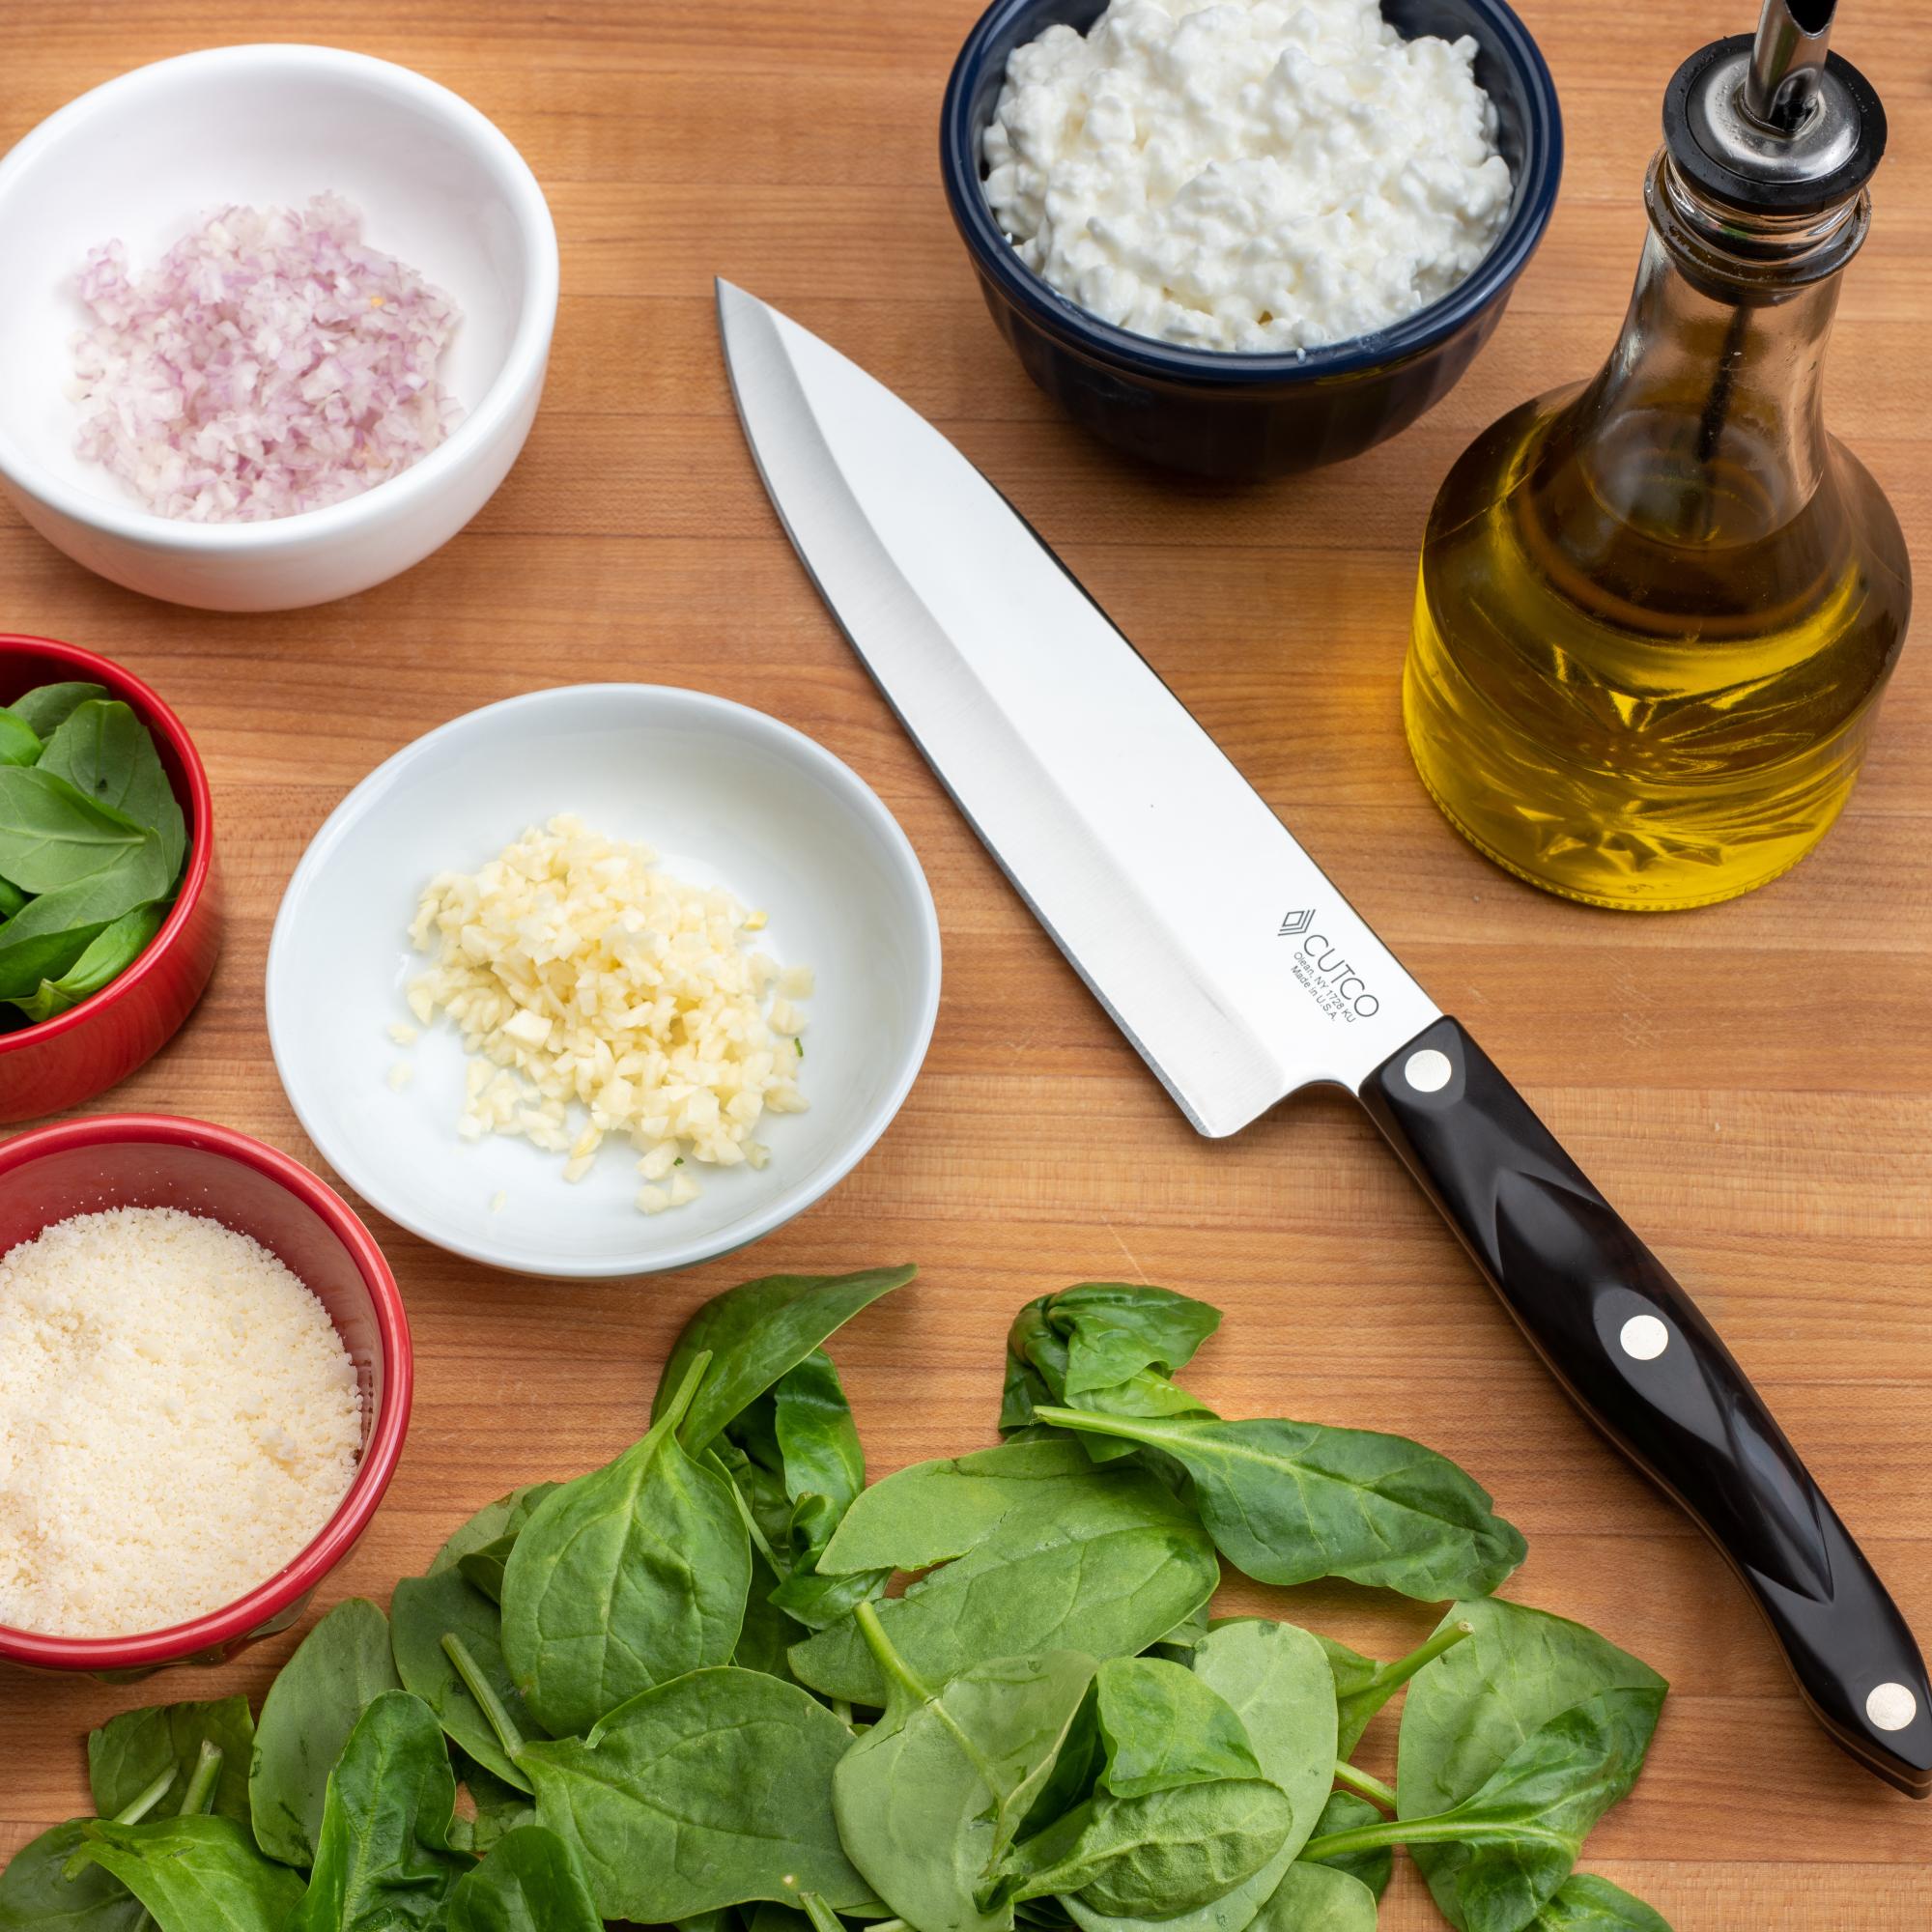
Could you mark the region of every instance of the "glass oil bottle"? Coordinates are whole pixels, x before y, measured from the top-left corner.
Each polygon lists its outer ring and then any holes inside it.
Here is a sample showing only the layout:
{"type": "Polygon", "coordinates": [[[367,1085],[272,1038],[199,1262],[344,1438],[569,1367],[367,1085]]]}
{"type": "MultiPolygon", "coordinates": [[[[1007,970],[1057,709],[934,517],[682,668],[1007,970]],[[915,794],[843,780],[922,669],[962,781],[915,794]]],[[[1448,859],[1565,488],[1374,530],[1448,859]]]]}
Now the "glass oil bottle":
{"type": "Polygon", "coordinates": [[[1908,621],[1910,567],[1896,519],[1870,474],[1823,426],[1822,367],[1841,272],[1867,231],[1867,183],[1885,147],[1884,111],[1863,76],[1826,47],[1832,0],[1768,0],[1758,33],[1713,43],[1679,69],[1664,104],[1665,140],[1645,185],[1650,229],[1621,338],[1594,381],[1530,400],[1493,425],[1457,462],[1435,502],[1425,540],[1403,701],[1408,744],[1423,780],[1455,827],[1490,857],[1541,888],[1605,907],[1657,910],[1703,905],[1760,887],[1804,856],[1828,831],[1849,794],[1908,621]]]}

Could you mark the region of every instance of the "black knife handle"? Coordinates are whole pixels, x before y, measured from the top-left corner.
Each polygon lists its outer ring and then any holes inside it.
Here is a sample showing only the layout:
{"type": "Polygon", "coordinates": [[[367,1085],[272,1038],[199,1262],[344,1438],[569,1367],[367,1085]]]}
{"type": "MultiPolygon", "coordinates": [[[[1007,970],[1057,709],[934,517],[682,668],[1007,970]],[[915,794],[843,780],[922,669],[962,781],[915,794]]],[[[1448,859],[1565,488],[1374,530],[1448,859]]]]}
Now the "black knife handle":
{"type": "Polygon", "coordinates": [[[1918,1800],[1932,1794],[1932,1692],[1916,1641],[1889,1596],[1724,1344],[1689,1296],[1577,1167],[1544,1124],[1457,1021],[1443,1017],[1384,1062],[1362,1088],[1362,1101],[1471,1253],[1539,1353],[1591,1419],[1699,1523],[1736,1569],[1771,1626],[1812,1710],[1836,1741],[1879,1776],[1918,1800]]]}

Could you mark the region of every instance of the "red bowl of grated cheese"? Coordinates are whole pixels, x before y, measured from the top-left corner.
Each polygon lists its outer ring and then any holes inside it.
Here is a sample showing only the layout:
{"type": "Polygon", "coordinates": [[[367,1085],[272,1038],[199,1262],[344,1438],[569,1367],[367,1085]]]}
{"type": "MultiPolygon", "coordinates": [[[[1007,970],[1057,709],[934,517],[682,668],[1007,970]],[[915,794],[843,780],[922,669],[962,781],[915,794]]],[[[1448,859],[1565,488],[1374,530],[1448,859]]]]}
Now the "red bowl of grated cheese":
{"type": "MultiPolygon", "coordinates": [[[[64,1223],[118,1209],[173,1209],[257,1243],[321,1303],[354,1369],[362,1437],[346,1492],[304,1548],[243,1594],[206,1613],[139,1633],[103,1636],[51,1635],[0,1624],[0,1659],[38,1669],[133,1677],[174,1663],[214,1663],[296,1623],[321,1581],[349,1554],[375,1513],[399,1459],[412,1405],[412,1360],[408,1320],[393,1273],[364,1224],[332,1189],[289,1156],[243,1134],[209,1122],[159,1115],[120,1115],[70,1122],[23,1134],[0,1146],[0,1260],[64,1223]]],[[[195,1541],[195,1498],[185,1493],[170,1527],[186,1548],[195,1541]]],[[[150,1427],[191,1428],[193,1423],[156,1416],[150,1427]]],[[[0,1493],[0,1544],[6,1535],[8,1498],[0,1493]]]]}

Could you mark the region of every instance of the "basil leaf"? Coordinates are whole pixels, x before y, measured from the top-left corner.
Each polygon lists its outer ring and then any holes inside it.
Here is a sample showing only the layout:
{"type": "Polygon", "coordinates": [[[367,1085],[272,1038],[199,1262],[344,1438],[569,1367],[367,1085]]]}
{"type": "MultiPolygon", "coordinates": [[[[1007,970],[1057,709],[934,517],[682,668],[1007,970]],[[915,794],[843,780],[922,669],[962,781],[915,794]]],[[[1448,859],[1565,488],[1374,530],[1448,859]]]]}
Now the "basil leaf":
{"type": "Polygon", "coordinates": [[[0,765],[25,767],[35,765],[41,757],[43,747],[41,739],[28,723],[10,708],[0,706],[0,765]]]}
{"type": "MultiPolygon", "coordinates": [[[[1138,1654],[1211,1596],[1221,1576],[1211,1545],[1189,1510],[1152,1476],[1129,1463],[1027,1483],[1028,1506],[1009,1507],[983,1529],[983,1506],[971,1504],[977,1540],[951,1523],[924,1524],[897,1507],[875,1529],[867,1525],[863,1548],[868,1556],[908,1547],[965,1551],[876,1607],[880,1622],[916,1675],[927,1683],[942,1682],[978,1662],[1066,1648],[1100,1658],[1138,1654]]],[[[886,1686],[854,1623],[847,1619],[794,1648],[790,1660],[797,1679],[826,1695],[871,1707],[884,1704],[886,1686]]],[[[1047,1442],[1011,1445],[984,1453],[988,1459],[1074,1452],[1075,1444],[1047,1442]]],[[[839,1531],[856,1524],[870,1499],[893,1485],[891,1478],[867,1492],[839,1531]]]]}
{"type": "Polygon", "coordinates": [[[378,1605],[359,1598],[340,1603],[315,1626],[275,1678],[261,1708],[249,1783],[250,1817],[256,1841],[270,1858],[306,1868],[313,1862],[325,1814],[327,1778],[366,1705],[381,1693],[401,1688],[393,1661],[388,1621],[378,1605]]]}
{"type": "Polygon", "coordinates": [[[168,882],[161,876],[158,844],[151,835],[143,835],[144,842],[106,869],[32,899],[0,926],[0,999],[15,1003],[35,997],[43,980],[58,980],[75,966],[91,943],[124,915],[166,893],[168,882]]]}
{"type": "Polygon", "coordinates": [[[834,1802],[841,1841],[855,1865],[889,1908],[923,1932],[1001,1932],[1013,1921],[1009,1903],[985,1912],[976,1902],[1053,1770],[1096,1671],[1094,1659],[1064,1650],[973,1665],[931,1692],[906,1668],[869,1607],[863,1622],[889,1690],[885,1715],[839,1761],[834,1776],[834,1802]]]}
{"type": "Polygon", "coordinates": [[[71,1820],[44,1833],[22,1847],[0,1872],[0,1932],[151,1932],[152,1921],[145,1907],[104,1867],[90,1863],[70,1880],[65,1867],[82,1844],[85,1820],[71,1820]]]}
{"type": "Polygon", "coordinates": [[[43,980],[33,998],[15,1002],[31,1022],[39,1022],[74,1007],[108,985],[140,956],[163,924],[169,907],[159,900],[136,908],[99,932],[72,965],[56,980],[43,980]]]}
{"type": "Polygon", "coordinates": [[[1191,1476],[1202,1520],[1231,1563],[1258,1581],[1289,1585],[1333,1575],[1426,1600],[1493,1591],[1520,1563],[1526,1549],[1520,1532],[1492,1513],[1490,1495],[1454,1463],[1406,1437],[1278,1419],[1236,1421],[1103,1417],[1068,1408],[1042,1407],[1038,1419],[1059,1427],[1109,1435],[1163,1453],[1191,1476]]]}
{"type": "Polygon", "coordinates": [[[913,1278],[916,1268],[903,1266],[832,1277],[776,1276],[746,1283],[702,1305],[679,1337],[665,1367],[653,1406],[652,1421],[660,1419],[698,1353],[710,1352],[711,1372],[693,1403],[680,1431],[685,1447],[694,1455],[709,1445],[724,1427],[854,1315],[913,1278]]]}
{"type": "Polygon", "coordinates": [[[11,703],[9,708],[14,716],[24,722],[44,741],[54,733],[77,706],[91,699],[107,697],[106,687],[94,682],[72,681],[47,684],[34,688],[11,703]]]}
{"type": "Polygon", "coordinates": [[[166,867],[157,835],[110,807],[92,801],[57,773],[43,766],[24,768],[0,765],[0,873],[29,895],[48,894],[113,867],[137,854],[145,842],[156,846],[153,862],[159,883],[149,896],[157,896],[172,881],[172,867],[166,867]]]}
{"type": "Polygon", "coordinates": [[[85,1823],[74,1859],[83,1872],[90,1863],[105,1869],[141,1902],[162,1932],[283,1932],[292,1906],[301,1895],[301,1881],[296,1874],[261,1856],[244,1826],[230,1817],[195,1815],[150,1820],[129,1826],[101,1819],[85,1823]]]}
{"type": "Polygon", "coordinates": [[[751,1579],[751,1548],[728,1481],[705,1462],[689,1458],[676,1433],[704,1367],[695,1358],[678,1395],[641,1441],[604,1467],[545,1495],[518,1536],[504,1571],[501,1630],[503,1656],[533,1715],[554,1737],[582,1732],[632,1695],[689,1671],[727,1662],[738,1644],[751,1579]]]}
{"type": "Polygon", "coordinates": [[[506,1833],[478,1867],[460,1878],[448,1900],[447,1932],[602,1932],[603,1922],[568,1845],[551,1832],[527,1825],[506,1833]]]}
{"type": "Polygon", "coordinates": [[[790,1903],[804,1889],[821,1893],[836,1910],[864,1905],[871,1893],[841,1849],[831,1800],[835,1768],[853,1743],[851,1730],[807,1692],[766,1674],[724,1666],[692,1671],[631,1699],[604,1718],[585,1738],[531,1741],[518,1758],[536,1790],[539,1822],[571,1844],[602,1916],[654,1925],[760,1899],[790,1903]]]}
{"type": "Polygon", "coordinates": [[[471,1656],[525,1734],[542,1732],[502,1657],[500,1610],[455,1568],[423,1577],[399,1579],[391,1595],[390,1633],[396,1669],[403,1688],[427,1704],[446,1735],[481,1766],[511,1786],[528,1792],[527,1779],[503,1749],[489,1719],[463,1682],[441,1644],[445,1634],[460,1635],[471,1656]]]}
{"type": "Polygon", "coordinates": [[[365,1705],[327,1778],[325,1809],[308,1888],[281,1932],[400,1932],[403,1927],[441,1927],[444,1899],[469,1861],[447,1849],[455,1800],[455,1778],[440,1730],[424,1701],[403,1690],[384,1690],[365,1705]]]}
{"type": "Polygon", "coordinates": [[[47,741],[38,768],[62,778],[92,803],[120,811],[130,820],[158,834],[170,881],[179,870],[186,846],[185,820],[148,729],[129,706],[119,700],[94,698],[78,704],[47,741]]]}
{"type": "Polygon", "coordinates": [[[223,1755],[213,1797],[213,1814],[248,1821],[248,1774],[254,1748],[254,1725],[246,1698],[237,1696],[211,1702],[183,1702],[124,1712],[91,1733],[88,1742],[89,1779],[96,1812],[111,1819],[150,1786],[162,1771],[172,1769],[174,1776],[152,1809],[157,1815],[178,1813],[206,1741],[221,1748],[223,1755]]]}

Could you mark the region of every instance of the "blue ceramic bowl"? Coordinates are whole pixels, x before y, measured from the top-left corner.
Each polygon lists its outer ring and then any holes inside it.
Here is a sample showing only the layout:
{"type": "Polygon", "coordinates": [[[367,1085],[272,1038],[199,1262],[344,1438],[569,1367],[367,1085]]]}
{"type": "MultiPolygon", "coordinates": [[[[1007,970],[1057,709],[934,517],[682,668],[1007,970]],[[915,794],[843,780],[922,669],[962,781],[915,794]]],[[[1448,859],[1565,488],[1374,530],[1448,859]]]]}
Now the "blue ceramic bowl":
{"type": "Polygon", "coordinates": [[[1085,427],[1121,449],[1162,466],[1223,478],[1255,478],[1309,469],[1353,457],[1410,424],[1452,387],[1495,326],[1551,214],[1561,172],[1562,133],[1556,91],[1540,50],[1506,0],[1384,0],[1383,14],[1405,37],[1475,38],[1475,76],[1496,104],[1499,145],[1516,181],[1510,214],[1492,249],[1468,278],[1439,300],[1385,329],[1296,355],[1208,352],[1159,341],[1108,325],[1061,296],[1025,266],[998,224],[982,193],[982,142],[1013,50],[1062,21],[1084,33],[1101,14],[1106,0],[996,0],[969,35],[951,75],[942,114],[941,159],[949,205],[977,269],[988,307],[1033,380],[1085,427]]]}

